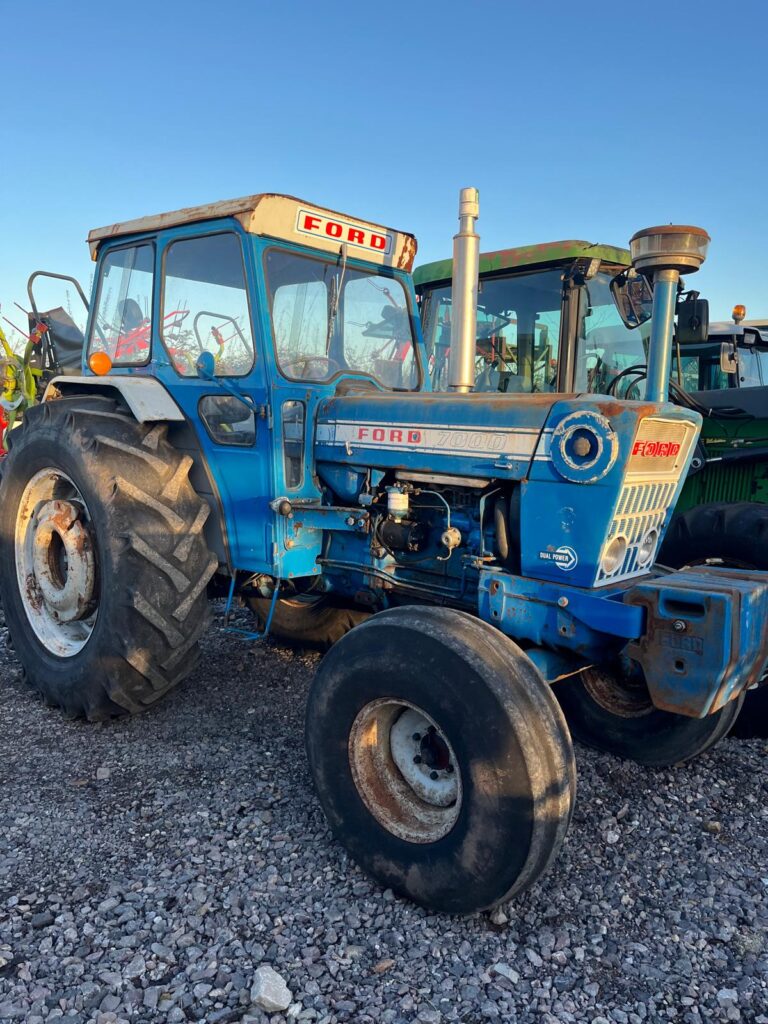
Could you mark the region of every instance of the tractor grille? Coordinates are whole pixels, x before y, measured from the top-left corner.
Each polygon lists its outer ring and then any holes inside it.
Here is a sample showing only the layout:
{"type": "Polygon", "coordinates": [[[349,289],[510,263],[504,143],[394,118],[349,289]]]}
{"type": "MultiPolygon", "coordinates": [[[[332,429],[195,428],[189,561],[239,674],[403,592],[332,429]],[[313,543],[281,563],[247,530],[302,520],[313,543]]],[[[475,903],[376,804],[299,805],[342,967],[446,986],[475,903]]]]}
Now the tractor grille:
{"type": "Polygon", "coordinates": [[[714,463],[709,465],[701,478],[701,503],[743,501],[752,499],[752,484],[754,473],[754,465],[748,464],[741,464],[731,465],[714,463]]]}
{"type": "Polygon", "coordinates": [[[617,536],[626,537],[628,546],[623,560],[613,573],[607,574],[599,566],[595,584],[600,585],[631,577],[648,571],[648,563],[638,566],[638,550],[641,540],[652,530],[659,531],[677,488],[677,481],[626,484],[621,491],[614,519],[611,525],[608,541],[617,536]]]}
{"type": "Polygon", "coordinates": [[[653,530],[657,531],[656,550],[661,538],[661,529],[677,490],[681,474],[687,467],[689,454],[697,433],[695,424],[682,420],[648,417],[639,424],[623,485],[618,498],[605,547],[616,537],[626,538],[627,546],[623,559],[612,572],[607,574],[599,563],[594,585],[599,586],[647,573],[655,556],[655,551],[641,565],[639,561],[639,549],[643,540],[653,530]]]}

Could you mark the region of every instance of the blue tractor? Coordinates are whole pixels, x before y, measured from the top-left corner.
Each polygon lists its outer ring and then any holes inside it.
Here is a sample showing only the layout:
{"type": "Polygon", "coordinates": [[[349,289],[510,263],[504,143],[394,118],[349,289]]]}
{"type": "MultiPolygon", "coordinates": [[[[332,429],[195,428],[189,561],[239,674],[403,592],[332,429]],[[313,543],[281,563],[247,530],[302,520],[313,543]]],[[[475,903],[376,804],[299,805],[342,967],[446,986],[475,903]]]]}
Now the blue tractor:
{"type": "MultiPolygon", "coordinates": [[[[549,685],[601,687],[613,711],[592,727],[619,735],[625,754],[655,765],[693,757],[722,736],[765,664],[768,575],[704,568],[662,575],[650,568],[691,459],[700,424],[698,415],[653,396],[634,402],[599,396],[470,394],[462,377],[474,359],[473,190],[464,195],[456,260],[465,331],[456,335],[456,393],[431,394],[410,272],[416,248],[413,236],[281,195],[264,194],[112,225],[88,236],[96,270],[80,373],[58,376],[12,436],[1,482],[0,577],[6,621],[27,681],[49,701],[89,720],[142,711],[193,669],[212,593],[252,602],[266,618],[337,639],[317,670],[306,708],[306,746],[316,789],[332,829],[362,867],[386,885],[430,907],[457,913],[491,906],[532,884],[555,856],[569,826],[576,779],[569,729],[549,685]]],[[[669,364],[670,316],[657,280],[649,378],[669,364]]],[[[643,257],[665,273],[680,255],[678,240],[648,236],[643,257]]]]}

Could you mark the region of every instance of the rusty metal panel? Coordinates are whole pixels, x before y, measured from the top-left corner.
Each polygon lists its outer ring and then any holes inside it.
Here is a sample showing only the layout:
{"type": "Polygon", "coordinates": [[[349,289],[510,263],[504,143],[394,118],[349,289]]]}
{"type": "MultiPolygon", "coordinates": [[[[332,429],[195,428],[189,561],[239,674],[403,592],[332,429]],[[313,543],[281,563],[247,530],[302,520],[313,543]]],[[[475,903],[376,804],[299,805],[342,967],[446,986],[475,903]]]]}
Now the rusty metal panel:
{"type": "Polygon", "coordinates": [[[626,602],[646,610],[646,631],[642,638],[628,645],[627,654],[641,664],[655,706],[676,713],[696,717],[703,717],[718,710],[760,679],[768,661],[768,573],[706,566],[700,566],[639,583],[625,597],[626,602]]]}

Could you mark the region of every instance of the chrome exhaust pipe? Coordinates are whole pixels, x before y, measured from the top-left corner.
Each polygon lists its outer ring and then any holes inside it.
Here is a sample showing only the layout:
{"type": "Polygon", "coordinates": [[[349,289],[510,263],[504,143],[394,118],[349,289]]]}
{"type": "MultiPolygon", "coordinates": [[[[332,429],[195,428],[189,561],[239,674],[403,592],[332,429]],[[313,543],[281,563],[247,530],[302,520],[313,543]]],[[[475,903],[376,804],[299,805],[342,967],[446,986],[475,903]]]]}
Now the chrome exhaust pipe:
{"type": "Polygon", "coordinates": [[[475,362],[477,323],[477,305],[479,262],[479,236],[475,231],[475,222],[479,215],[479,191],[474,188],[465,188],[460,191],[459,210],[459,231],[453,239],[452,313],[449,387],[458,392],[468,392],[473,389],[475,380],[475,362]]]}

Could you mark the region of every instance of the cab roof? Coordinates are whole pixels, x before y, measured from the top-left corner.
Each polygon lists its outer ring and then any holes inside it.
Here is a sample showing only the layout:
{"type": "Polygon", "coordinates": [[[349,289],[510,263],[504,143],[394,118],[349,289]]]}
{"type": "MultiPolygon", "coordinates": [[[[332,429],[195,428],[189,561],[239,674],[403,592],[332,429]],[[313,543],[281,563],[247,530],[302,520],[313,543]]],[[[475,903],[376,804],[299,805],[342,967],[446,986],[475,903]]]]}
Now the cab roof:
{"type": "MultiPolygon", "coordinates": [[[[580,258],[598,258],[602,261],[615,266],[630,266],[630,255],[628,250],[581,240],[570,239],[506,249],[480,254],[479,271],[481,275],[506,270],[529,269],[547,264],[570,261],[580,258]]],[[[417,286],[450,280],[452,276],[452,258],[418,266],[414,272],[414,281],[417,286]]]]}
{"type": "Polygon", "coordinates": [[[411,271],[417,247],[416,239],[413,235],[311,204],[295,197],[270,193],[262,193],[134,219],[91,230],[88,236],[88,242],[94,261],[102,243],[126,236],[154,232],[174,227],[228,217],[235,217],[247,232],[258,235],[273,237],[338,253],[342,242],[348,246],[348,255],[407,271],[411,271]]]}

